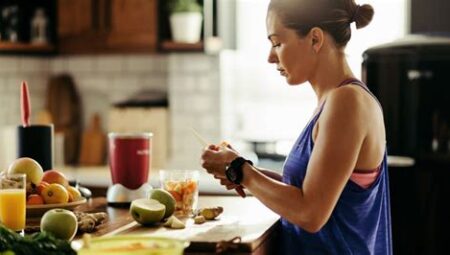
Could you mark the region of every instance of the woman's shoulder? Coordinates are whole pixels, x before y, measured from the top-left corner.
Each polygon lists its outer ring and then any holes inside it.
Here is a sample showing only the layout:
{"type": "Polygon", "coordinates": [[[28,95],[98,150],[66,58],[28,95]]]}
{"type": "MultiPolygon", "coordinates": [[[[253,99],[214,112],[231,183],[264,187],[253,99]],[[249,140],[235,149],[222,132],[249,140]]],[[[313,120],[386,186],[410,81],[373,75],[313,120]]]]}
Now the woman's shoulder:
{"type": "Polygon", "coordinates": [[[342,109],[340,110],[355,112],[353,111],[363,110],[367,104],[368,100],[370,100],[370,94],[365,91],[361,86],[355,85],[345,85],[330,91],[327,97],[327,104],[326,102],[328,108],[336,109],[342,109]]]}
{"type": "Polygon", "coordinates": [[[326,118],[335,121],[342,121],[358,123],[359,127],[365,126],[369,129],[375,118],[382,120],[382,111],[378,104],[377,100],[364,88],[359,85],[345,85],[331,91],[327,97],[327,100],[323,111],[326,118]]]}

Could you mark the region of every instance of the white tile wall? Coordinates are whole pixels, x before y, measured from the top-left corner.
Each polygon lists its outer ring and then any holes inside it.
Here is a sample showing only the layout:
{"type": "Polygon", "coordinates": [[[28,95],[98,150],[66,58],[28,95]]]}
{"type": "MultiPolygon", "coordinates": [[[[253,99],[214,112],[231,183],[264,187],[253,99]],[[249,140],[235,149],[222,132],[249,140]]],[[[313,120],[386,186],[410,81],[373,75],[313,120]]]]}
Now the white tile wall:
{"type": "MultiPolygon", "coordinates": [[[[47,83],[50,76],[64,73],[68,73],[72,75],[82,97],[85,127],[92,115],[97,112],[102,116],[104,129],[106,129],[110,104],[122,100],[141,90],[147,89],[168,91],[170,107],[170,156],[168,167],[179,168],[199,168],[199,157],[202,147],[192,135],[190,127],[194,128],[212,143],[219,142],[221,138],[220,107],[220,86],[219,57],[200,54],[173,54],[169,55],[125,55],[103,56],[62,56],[51,58],[10,57],[0,56],[0,129],[20,124],[19,90],[21,81],[25,79],[29,83],[32,108],[32,117],[44,108],[46,89],[47,83]]],[[[2,155],[13,155],[13,153],[2,152],[2,155]]]]}
{"type": "Polygon", "coordinates": [[[220,60],[217,56],[213,56],[192,54],[184,54],[180,55],[170,55],[168,64],[170,72],[168,76],[169,92],[169,101],[171,106],[172,150],[173,156],[169,166],[173,168],[188,169],[199,169],[200,157],[201,151],[204,146],[200,144],[192,133],[191,128],[193,128],[211,143],[218,143],[222,138],[221,128],[220,91],[220,87],[219,66],[220,60]]]}

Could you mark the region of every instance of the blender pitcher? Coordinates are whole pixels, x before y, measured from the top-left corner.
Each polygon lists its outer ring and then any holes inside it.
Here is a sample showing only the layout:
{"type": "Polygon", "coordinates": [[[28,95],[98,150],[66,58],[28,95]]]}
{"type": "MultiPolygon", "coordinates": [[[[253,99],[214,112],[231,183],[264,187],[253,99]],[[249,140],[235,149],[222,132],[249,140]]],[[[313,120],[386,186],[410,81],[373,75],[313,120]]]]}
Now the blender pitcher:
{"type": "Polygon", "coordinates": [[[113,186],[108,188],[107,197],[108,204],[129,204],[135,199],[147,197],[148,193],[152,188],[148,182],[148,178],[151,167],[151,145],[152,133],[108,133],[108,153],[109,163],[113,186]]]}

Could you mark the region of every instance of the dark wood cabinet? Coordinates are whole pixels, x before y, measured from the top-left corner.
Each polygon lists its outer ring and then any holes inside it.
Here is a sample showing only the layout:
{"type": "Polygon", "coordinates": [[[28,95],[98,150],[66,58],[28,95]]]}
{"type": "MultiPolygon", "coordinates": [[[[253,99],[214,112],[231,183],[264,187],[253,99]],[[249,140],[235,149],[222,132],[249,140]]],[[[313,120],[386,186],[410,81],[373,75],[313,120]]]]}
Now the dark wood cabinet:
{"type": "Polygon", "coordinates": [[[157,0],[112,0],[111,5],[111,11],[109,33],[107,37],[107,46],[112,49],[117,49],[122,51],[126,51],[130,50],[135,51],[151,51],[156,50],[157,38],[157,0]]]}
{"type": "Polygon", "coordinates": [[[36,0],[32,1],[24,0],[0,0],[0,54],[41,54],[46,55],[54,53],[57,36],[55,27],[56,21],[55,13],[56,5],[56,0],[36,0]],[[38,26],[35,22],[39,22],[38,26]],[[39,21],[36,19],[40,17],[39,21]]]}
{"type": "Polygon", "coordinates": [[[59,47],[59,52],[65,54],[100,53],[108,53],[153,52],[156,50],[157,38],[157,0],[58,0],[58,15],[59,21],[58,25],[59,47]]]}
{"type": "Polygon", "coordinates": [[[96,27],[97,22],[100,17],[95,13],[99,3],[99,1],[87,0],[58,0],[58,33],[59,43],[58,47],[60,53],[88,53],[93,52],[101,48],[102,44],[99,39],[102,37],[99,27],[96,27]]]}

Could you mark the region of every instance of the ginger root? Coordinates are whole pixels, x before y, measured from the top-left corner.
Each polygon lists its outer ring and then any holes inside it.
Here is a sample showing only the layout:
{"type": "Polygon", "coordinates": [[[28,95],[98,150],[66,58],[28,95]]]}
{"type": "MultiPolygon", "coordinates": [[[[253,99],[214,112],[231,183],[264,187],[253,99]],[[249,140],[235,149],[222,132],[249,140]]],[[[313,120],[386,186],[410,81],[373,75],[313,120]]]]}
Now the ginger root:
{"type": "Polygon", "coordinates": [[[194,219],[194,223],[197,224],[202,224],[206,222],[206,220],[204,216],[200,215],[199,216],[195,216],[194,219]]]}
{"type": "Polygon", "coordinates": [[[207,220],[213,220],[223,212],[223,207],[218,206],[220,207],[215,207],[203,208],[199,209],[197,213],[195,214],[198,216],[202,216],[207,220]]]}
{"type": "Polygon", "coordinates": [[[78,226],[78,231],[82,233],[90,233],[94,231],[97,226],[104,222],[107,218],[107,214],[102,212],[96,213],[91,213],[75,212],[76,218],[77,216],[78,226]]]}

